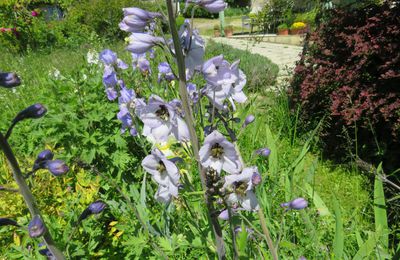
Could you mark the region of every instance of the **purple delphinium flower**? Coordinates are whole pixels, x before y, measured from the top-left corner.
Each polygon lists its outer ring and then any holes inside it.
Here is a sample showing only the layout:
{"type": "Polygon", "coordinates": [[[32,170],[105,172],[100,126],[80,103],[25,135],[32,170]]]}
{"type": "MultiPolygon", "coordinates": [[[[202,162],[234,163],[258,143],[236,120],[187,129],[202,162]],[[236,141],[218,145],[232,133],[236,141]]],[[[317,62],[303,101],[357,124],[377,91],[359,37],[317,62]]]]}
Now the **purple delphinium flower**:
{"type": "Polygon", "coordinates": [[[269,148],[261,148],[257,150],[256,149],[255,154],[256,154],[266,157],[268,157],[270,155],[271,151],[269,148]]]}
{"type": "Polygon", "coordinates": [[[255,118],[255,116],[251,114],[249,115],[245,118],[244,124],[243,122],[242,128],[246,128],[245,127],[253,122],[254,122],[255,118]]]}
{"type": "Polygon", "coordinates": [[[21,82],[19,78],[16,73],[0,72],[0,86],[2,86],[8,88],[14,87],[20,85],[21,83],[21,82]]]}
{"type": "Polygon", "coordinates": [[[39,215],[35,215],[31,221],[29,222],[28,229],[30,237],[34,238],[42,236],[46,231],[46,228],[40,216],[39,215]]]}
{"type": "Polygon", "coordinates": [[[119,25],[120,29],[124,31],[131,32],[143,32],[146,27],[151,21],[157,17],[161,17],[161,13],[155,13],[146,11],[139,8],[131,7],[133,8],[123,8],[124,13],[124,17],[122,21],[119,25]]]}
{"type": "Polygon", "coordinates": [[[227,203],[234,204],[238,204],[246,210],[250,211],[254,211],[259,209],[258,201],[253,191],[254,186],[260,182],[253,183],[253,177],[256,172],[258,175],[258,170],[256,166],[244,168],[240,174],[233,174],[225,176],[225,180],[224,189],[228,191],[233,191],[228,196],[227,203]]]}
{"type": "Polygon", "coordinates": [[[187,90],[190,98],[195,105],[199,100],[200,96],[199,98],[199,93],[197,89],[196,84],[190,83],[191,82],[187,83],[187,90]]]}
{"type": "Polygon", "coordinates": [[[172,197],[178,197],[178,192],[179,180],[180,176],[179,171],[175,164],[166,158],[162,152],[155,148],[150,155],[146,156],[142,162],[142,166],[147,172],[151,174],[153,179],[159,186],[158,190],[155,195],[155,198],[159,201],[167,203],[170,202],[172,197]]]}
{"type": "MultiPolygon", "coordinates": [[[[205,52],[205,41],[200,36],[199,32],[195,29],[191,30],[191,24],[189,20],[185,20],[184,24],[181,27],[179,31],[179,36],[181,40],[181,44],[183,53],[185,60],[186,74],[186,78],[189,79],[192,77],[195,70],[200,70],[203,63],[203,59],[205,52]]],[[[170,42],[171,49],[174,50],[172,42],[170,42]]]]}
{"type": "Polygon", "coordinates": [[[242,166],[239,159],[238,155],[233,144],[228,141],[222,134],[215,130],[205,138],[203,146],[200,148],[199,152],[201,165],[206,168],[211,167],[219,173],[223,170],[228,173],[232,174],[236,174],[240,172],[242,166]]]}
{"type": "Polygon", "coordinates": [[[161,62],[158,66],[158,72],[159,70],[158,77],[158,82],[160,83],[163,79],[169,82],[170,82],[175,79],[175,77],[170,66],[167,62],[161,62]]]}
{"type": "Polygon", "coordinates": [[[122,87],[121,88],[119,100],[119,106],[120,110],[117,115],[117,117],[122,123],[121,133],[124,133],[128,128],[129,130],[131,135],[133,136],[137,136],[137,132],[135,126],[134,128],[133,118],[134,112],[136,105],[136,95],[134,91],[126,88],[123,83],[121,83],[122,87]]]}
{"type": "Polygon", "coordinates": [[[159,143],[166,142],[171,134],[179,141],[189,141],[189,133],[188,128],[185,122],[180,115],[176,113],[175,108],[170,104],[165,102],[159,97],[155,95],[151,95],[149,99],[148,104],[144,106],[137,110],[138,115],[144,124],[143,129],[143,135],[147,137],[155,142],[159,143]]]}
{"type": "Polygon", "coordinates": [[[60,176],[68,172],[69,170],[69,168],[64,161],[60,160],[51,160],[46,162],[46,168],[55,176],[60,176]]]}
{"type": "Polygon", "coordinates": [[[164,43],[164,39],[160,37],[156,37],[149,34],[143,33],[132,33],[129,37],[129,45],[125,48],[129,51],[133,53],[140,54],[145,53],[155,46],[164,43]]]}
{"type": "Polygon", "coordinates": [[[242,90],[246,83],[246,78],[244,74],[238,67],[240,60],[236,61],[231,65],[228,61],[224,60],[222,55],[210,59],[203,64],[202,68],[202,72],[208,84],[207,85],[205,90],[205,94],[214,105],[219,109],[226,110],[224,103],[227,98],[231,103],[233,109],[236,109],[234,102],[235,101],[239,103],[243,103],[248,99],[245,95],[242,90]]]}
{"type": "Polygon", "coordinates": [[[301,198],[297,198],[289,202],[283,203],[282,202],[281,207],[287,207],[286,211],[287,210],[293,209],[296,210],[300,210],[306,208],[308,205],[308,203],[306,199],[299,197],[301,198]]]}
{"type": "Polygon", "coordinates": [[[124,70],[128,68],[128,65],[123,62],[122,60],[118,59],[116,53],[108,49],[106,49],[101,52],[99,56],[99,60],[103,62],[104,66],[103,81],[103,83],[105,87],[107,96],[110,101],[114,100],[117,98],[118,94],[115,88],[118,82],[117,73],[116,74],[116,69],[122,69],[124,70]]]}

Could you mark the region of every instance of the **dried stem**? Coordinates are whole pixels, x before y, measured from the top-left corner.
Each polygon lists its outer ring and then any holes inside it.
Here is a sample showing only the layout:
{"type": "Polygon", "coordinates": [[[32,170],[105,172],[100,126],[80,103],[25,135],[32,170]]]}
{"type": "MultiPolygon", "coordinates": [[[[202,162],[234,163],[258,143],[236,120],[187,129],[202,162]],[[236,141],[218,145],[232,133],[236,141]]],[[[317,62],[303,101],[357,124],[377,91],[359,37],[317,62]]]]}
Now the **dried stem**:
{"type": "MultiPolygon", "coordinates": [[[[172,37],[178,66],[179,84],[179,92],[182,102],[183,109],[185,113],[185,121],[189,129],[190,138],[194,155],[197,162],[200,173],[200,177],[203,189],[206,190],[206,170],[201,166],[199,156],[199,143],[195,129],[193,115],[190,106],[186,84],[186,80],[185,63],[179,38],[173,13],[172,2],[171,0],[166,0],[169,20],[169,25],[172,37]]],[[[209,219],[211,222],[216,240],[217,251],[219,259],[225,259],[225,247],[223,239],[221,227],[216,216],[212,199],[208,195],[205,191],[205,198],[207,206],[209,219]]]]}
{"type": "MultiPolygon", "coordinates": [[[[24,199],[25,202],[30,212],[32,217],[36,215],[41,215],[39,210],[36,205],[33,195],[26,182],[22,174],[18,163],[6,139],[2,133],[0,133],[0,146],[4,153],[12,169],[14,178],[19,187],[19,190],[24,199]]],[[[46,227],[46,231],[43,237],[45,243],[52,254],[57,260],[61,260],[65,259],[63,253],[56,247],[54,242],[47,228],[46,227]]]]}

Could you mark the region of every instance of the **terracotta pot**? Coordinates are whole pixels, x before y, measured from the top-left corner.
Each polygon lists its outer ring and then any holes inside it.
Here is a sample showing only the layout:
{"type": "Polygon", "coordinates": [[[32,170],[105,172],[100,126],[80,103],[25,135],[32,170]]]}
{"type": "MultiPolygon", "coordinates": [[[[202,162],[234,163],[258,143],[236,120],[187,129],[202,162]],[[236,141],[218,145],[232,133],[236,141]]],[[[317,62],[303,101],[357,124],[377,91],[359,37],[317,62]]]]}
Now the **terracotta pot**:
{"type": "Polygon", "coordinates": [[[301,29],[290,29],[290,33],[291,35],[295,35],[304,34],[306,30],[305,28],[301,29]]]}
{"type": "Polygon", "coordinates": [[[278,35],[289,35],[289,29],[278,29],[278,35]]]}
{"type": "Polygon", "coordinates": [[[220,30],[214,30],[214,37],[220,37],[221,35],[220,30]]]}
{"type": "Polygon", "coordinates": [[[224,29],[225,35],[225,37],[232,37],[233,35],[233,29],[227,28],[224,29]]]}

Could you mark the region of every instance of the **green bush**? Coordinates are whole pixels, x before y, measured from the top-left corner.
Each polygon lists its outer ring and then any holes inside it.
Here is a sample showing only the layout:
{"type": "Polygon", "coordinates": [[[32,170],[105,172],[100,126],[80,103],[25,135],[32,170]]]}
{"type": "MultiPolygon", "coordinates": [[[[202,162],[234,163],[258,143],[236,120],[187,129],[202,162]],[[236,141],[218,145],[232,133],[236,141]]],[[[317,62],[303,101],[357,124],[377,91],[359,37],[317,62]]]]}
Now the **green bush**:
{"type": "Polygon", "coordinates": [[[224,12],[225,16],[228,17],[237,16],[248,15],[250,11],[250,9],[246,7],[228,7],[224,12]]]}
{"type": "Polygon", "coordinates": [[[206,58],[210,58],[216,56],[220,54],[224,54],[225,59],[232,63],[235,60],[240,59],[240,67],[243,71],[247,77],[247,84],[246,89],[252,92],[256,92],[261,90],[267,86],[271,86],[276,82],[276,78],[279,70],[278,66],[270,61],[269,59],[258,54],[253,54],[248,51],[239,50],[223,44],[217,43],[211,41],[207,46],[206,58]]]}

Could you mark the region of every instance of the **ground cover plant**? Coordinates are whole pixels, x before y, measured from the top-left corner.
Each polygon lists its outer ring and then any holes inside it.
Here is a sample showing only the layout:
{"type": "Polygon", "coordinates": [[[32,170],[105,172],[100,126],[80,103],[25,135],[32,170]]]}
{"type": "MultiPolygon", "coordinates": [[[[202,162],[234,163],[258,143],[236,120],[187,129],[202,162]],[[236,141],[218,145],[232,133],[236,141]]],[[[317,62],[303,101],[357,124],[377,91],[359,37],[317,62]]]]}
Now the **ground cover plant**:
{"type": "MultiPolygon", "coordinates": [[[[126,46],[114,45],[101,52],[100,58],[106,65],[99,65],[97,52],[90,51],[88,56],[85,48],[71,53],[65,50],[38,58],[34,55],[20,58],[37,69],[21,68],[21,79],[27,76],[27,81],[13,91],[1,89],[3,111],[1,121],[1,131],[7,131],[7,119],[26,106],[12,101],[18,97],[25,102],[37,100],[43,103],[48,102],[49,115],[30,124],[22,124],[13,131],[13,138],[9,140],[16,150],[25,156],[20,159],[27,169],[34,160],[36,152],[50,146],[62,158],[67,160],[71,168],[69,174],[52,184],[41,171],[31,183],[39,205],[46,212],[44,219],[57,244],[69,259],[92,258],[216,258],[218,254],[204,200],[197,166],[190,156],[190,147],[179,149],[179,144],[171,141],[157,147],[160,152],[173,152],[177,154],[159,159],[166,165],[176,164],[181,170],[182,186],[178,186],[179,195],[168,204],[160,203],[153,198],[155,193],[161,201],[170,198],[163,193],[156,193],[158,189],[154,172],[147,173],[145,161],[161,155],[156,151],[149,155],[154,146],[142,136],[142,117],[135,118],[138,124],[133,125],[123,112],[133,108],[124,101],[135,92],[137,99],[144,98],[146,103],[160,100],[148,100],[149,95],[156,93],[167,100],[180,97],[176,92],[178,81],[172,71],[177,69],[173,61],[166,67],[167,59],[160,48],[155,48],[155,53],[147,53],[146,57],[135,55],[129,69],[121,70],[126,66],[120,61],[128,61],[131,54],[120,49],[126,46]],[[108,206],[100,214],[86,219],[91,203],[100,199],[108,206]],[[60,66],[59,59],[69,55],[74,61],[53,70],[52,65],[60,66]],[[124,79],[125,86],[114,85],[116,75],[120,80],[124,79]],[[115,93],[119,95],[119,103],[106,100],[115,98],[115,93]],[[47,64],[52,56],[52,64],[47,64]]],[[[263,208],[273,243],[281,258],[295,258],[306,257],[310,259],[375,256],[388,257],[389,249],[383,239],[388,232],[382,230],[382,201],[370,202],[368,182],[355,173],[339,168],[334,170],[309,152],[314,146],[317,129],[304,136],[298,136],[296,118],[290,116],[287,100],[284,94],[264,92],[262,87],[255,87],[254,94],[248,94],[247,103],[238,105],[227,129],[237,130],[237,145],[246,163],[258,167],[261,179],[255,190],[259,205],[263,208]],[[376,228],[370,218],[374,210],[381,216],[376,228]],[[292,200],[300,196],[305,197],[309,206],[303,209],[306,200],[292,200]],[[345,189],[337,183],[347,184],[345,189]],[[353,200],[348,200],[349,194],[353,195],[353,200]],[[351,193],[358,189],[356,197],[351,193]]],[[[234,258],[236,247],[239,257],[257,259],[270,257],[262,226],[254,212],[238,211],[228,220],[217,219],[223,230],[227,258],[234,258]],[[231,232],[232,223],[235,229],[231,232]]],[[[11,258],[39,258],[39,249],[44,249],[38,240],[29,238],[25,229],[5,226],[1,228],[2,236],[6,237],[1,253],[11,258]]],[[[28,218],[23,211],[23,202],[13,193],[5,193],[8,201],[1,200],[1,215],[16,218],[22,226],[27,226],[28,218]],[[19,214],[10,213],[8,205],[13,205],[19,214]]],[[[201,124],[200,110],[205,112],[214,99],[203,96],[200,102],[193,91],[190,96],[193,103],[197,103],[196,124],[201,124]]],[[[214,49],[205,60],[217,56],[220,50],[229,63],[240,57],[231,56],[233,51],[221,45],[214,49]]],[[[8,183],[7,188],[14,188],[5,159],[2,157],[2,183],[8,183]]],[[[14,71],[20,64],[12,56],[6,69],[14,71]]],[[[205,85],[204,79],[197,74],[191,82],[199,87],[205,85]]],[[[377,179],[375,195],[380,199],[381,182],[377,179]]],[[[251,72],[251,62],[241,64],[240,69],[251,72]]],[[[203,120],[206,124],[213,113],[212,104],[203,120]]],[[[216,115],[220,120],[219,130],[224,131],[223,115],[216,115]]],[[[189,38],[201,43],[198,35],[194,32],[189,38]]],[[[200,139],[204,138],[203,129],[197,129],[200,139]]],[[[218,215],[224,218],[223,210],[218,210],[218,215]]],[[[254,183],[259,182],[259,176],[255,174],[254,183]]],[[[186,53],[188,58],[193,50],[189,48],[186,53]]],[[[245,58],[249,54],[236,51],[245,58]]],[[[182,28],[180,35],[189,32],[182,28]]],[[[219,107],[213,111],[222,113],[219,107]]],[[[225,137],[230,140],[232,133],[225,137]]]]}

